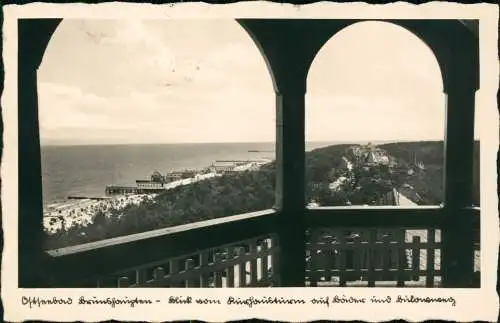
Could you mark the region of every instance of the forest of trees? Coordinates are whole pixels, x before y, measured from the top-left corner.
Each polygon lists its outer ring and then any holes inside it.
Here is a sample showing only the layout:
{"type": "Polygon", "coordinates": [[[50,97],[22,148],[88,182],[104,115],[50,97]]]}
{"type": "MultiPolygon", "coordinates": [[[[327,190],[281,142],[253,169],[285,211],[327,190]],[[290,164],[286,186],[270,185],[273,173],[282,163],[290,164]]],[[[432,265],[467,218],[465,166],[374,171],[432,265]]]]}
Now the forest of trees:
{"type": "MultiPolygon", "coordinates": [[[[387,151],[389,154],[398,159],[398,162],[405,164],[410,164],[415,153],[417,160],[423,162],[425,166],[425,171],[416,173],[415,176],[407,177],[407,183],[414,187],[414,191],[418,192],[420,198],[417,203],[421,205],[437,205],[443,202],[444,198],[444,141],[426,141],[422,142],[415,142],[393,143],[378,146],[387,151]]],[[[472,166],[474,183],[473,194],[473,201],[475,205],[480,205],[480,176],[479,172],[480,150],[480,145],[479,141],[475,141],[474,146],[474,161],[472,166]]]]}
{"type": "MultiPolygon", "coordinates": [[[[260,210],[272,208],[275,201],[275,163],[272,162],[254,171],[248,171],[212,178],[184,186],[180,186],[162,193],[151,200],[146,200],[138,205],[130,205],[120,210],[112,209],[97,211],[93,223],[86,226],[76,226],[47,236],[45,249],[53,249],[162,228],[260,210]]],[[[417,151],[418,159],[424,162],[426,169],[412,176],[404,174],[389,174],[387,166],[380,165],[367,170],[355,169],[349,174],[339,173],[342,157],[350,154],[349,145],[336,145],[314,150],[306,154],[306,201],[316,200],[320,205],[345,205],[349,202],[354,205],[372,204],[384,194],[391,190],[393,186],[398,187],[403,183],[409,183],[422,198],[419,204],[437,204],[442,202],[443,182],[443,150],[442,142],[425,142],[423,143],[397,143],[379,146],[403,163],[411,163],[408,159],[409,151],[417,151]],[[341,189],[333,191],[329,188],[329,184],[341,175],[350,177],[342,184],[341,189]]],[[[479,176],[476,176],[475,199],[479,200],[479,176]]],[[[479,160],[479,144],[474,157],[479,160]]],[[[478,161],[475,166],[475,172],[478,172],[478,161]]]]}
{"type": "Polygon", "coordinates": [[[399,176],[395,176],[389,172],[389,167],[386,165],[376,165],[365,170],[361,161],[358,163],[351,149],[352,145],[338,145],[311,152],[307,159],[306,177],[307,188],[306,195],[308,200],[313,201],[321,206],[369,205],[376,205],[380,203],[381,199],[391,191],[393,186],[399,186],[398,182],[404,180],[399,176]],[[352,162],[353,169],[349,172],[342,164],[342,157],[345,157],[352,162]],[[337,189],[333,190],[328,186],[335,180],[341,177],[346,179],[338,185],[337,189]]]}

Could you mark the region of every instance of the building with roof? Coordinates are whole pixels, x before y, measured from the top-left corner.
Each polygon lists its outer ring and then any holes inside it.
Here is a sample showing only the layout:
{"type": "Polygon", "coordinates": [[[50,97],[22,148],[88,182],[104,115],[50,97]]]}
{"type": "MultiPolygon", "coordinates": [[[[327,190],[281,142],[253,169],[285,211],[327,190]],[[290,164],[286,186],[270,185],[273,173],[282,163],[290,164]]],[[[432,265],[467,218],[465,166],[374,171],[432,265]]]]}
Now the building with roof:
{"type": "Polygon", "coordinates": [[[151,181],[154,182],[163,182],[164,180],[164,176],[158,171],[154,171],[151,176],[151,181]]]}
{"type": "Polygon", "coordinates": [[[381,165],[389,165],[390,161],[388,156],[386,156],[383,152],[379,150],[372,149],[365,153],[364,156],[364,164],[368,166],[381,165]]]}

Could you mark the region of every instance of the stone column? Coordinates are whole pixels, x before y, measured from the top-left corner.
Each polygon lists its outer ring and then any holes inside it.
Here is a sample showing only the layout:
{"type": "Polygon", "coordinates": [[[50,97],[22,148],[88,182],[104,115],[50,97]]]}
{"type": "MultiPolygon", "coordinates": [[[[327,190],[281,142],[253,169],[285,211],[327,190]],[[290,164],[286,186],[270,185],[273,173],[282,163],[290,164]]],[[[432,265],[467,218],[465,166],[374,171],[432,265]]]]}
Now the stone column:
{"type": "Polygon", "coordinates": [[[60,19],[20,19],[18,23],[18,173],[18,197],[19,201],[18,220],[19,287],[38,287],[49,282],[43,277],[47,274],[47,270],[42,270],[41,262],[44,258],[43,246],[44,242],[43,223],[42,179],[39,132],[37,80],[37,71],[49,40],[60,19]]]}
{"type": "Polygon", "coordinates": [[[478,78],[477,50],[473,43],[469,46],[463,45],[462,50],[454,49],[450,65],[449,73],[446,78],[445,89],[447,96],[447,119],[445,149],[445,194],[444,209],[445,217],[442,234],[443,243],[441,265],[443,281],[443,286],[459,288],[471,287],[474,267],[474,222],[476,215],[471,211],[473,192],[474,125],[475,93],[478,88],[477,82],[478,78]]]}
{"type": "Polygon", "coordinates": [[[297,88],[290,88],[276,94],[277,102],[277,194],[277,206],[281,210],[278,229],[279,233],[281,287],[295,287],[304,285],[305,273],[305,233],[306,225],[304,216],[305,198],[304,194],[305,162],[304,117],[304,90],[297,88]]]}

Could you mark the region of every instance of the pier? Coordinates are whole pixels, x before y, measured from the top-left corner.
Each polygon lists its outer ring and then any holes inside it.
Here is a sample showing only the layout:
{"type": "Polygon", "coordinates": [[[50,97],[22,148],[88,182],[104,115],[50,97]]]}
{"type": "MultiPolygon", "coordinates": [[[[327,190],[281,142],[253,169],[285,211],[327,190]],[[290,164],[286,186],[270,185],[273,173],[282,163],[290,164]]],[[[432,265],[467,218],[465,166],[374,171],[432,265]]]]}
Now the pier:
{"type": "Polygon", "coordinates": [[[111,197],[104,196],[98,197],[80,196],[68,196],[68,200],[87,200],[85,199],[94,200],[107,200],[111,198],[111,197]]]}
{"type": "Polygon", "coordinates": [[[121,194],[137,194],[139,189],[135,186],[112,185],[107,185],[105,191],[106,195],[121,194]]]}

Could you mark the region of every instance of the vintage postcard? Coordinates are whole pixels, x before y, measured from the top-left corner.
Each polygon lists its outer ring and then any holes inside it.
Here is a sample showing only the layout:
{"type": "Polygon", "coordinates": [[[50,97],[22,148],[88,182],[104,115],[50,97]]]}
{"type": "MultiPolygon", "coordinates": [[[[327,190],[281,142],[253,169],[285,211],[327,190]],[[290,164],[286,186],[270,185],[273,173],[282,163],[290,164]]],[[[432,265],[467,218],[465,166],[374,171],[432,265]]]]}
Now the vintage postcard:
{"type": "Polygon", "coordinates": [[[393,319],[420,320],[496,321],[500,304],[496,293],[499,233],[496,156],[499,144],[498,83],[498,6],[487,4],[469,5],[435,2],[417,6],[400,2],[386,5],[319,3],[301,6],[252,1],[222,5],[191,3],[168,5],[110,3],[94,5],[41,3],[4,6],[3,49],[6,88],[2,94],[3,144],[1,169],[2,217],[5,239],[2,262],[1,293],[6,320],[93,321],[107,320],[148,321],[192,320],[219,321],[254,318],[285,321],[340,320],[384,321],[393,319]]]}

